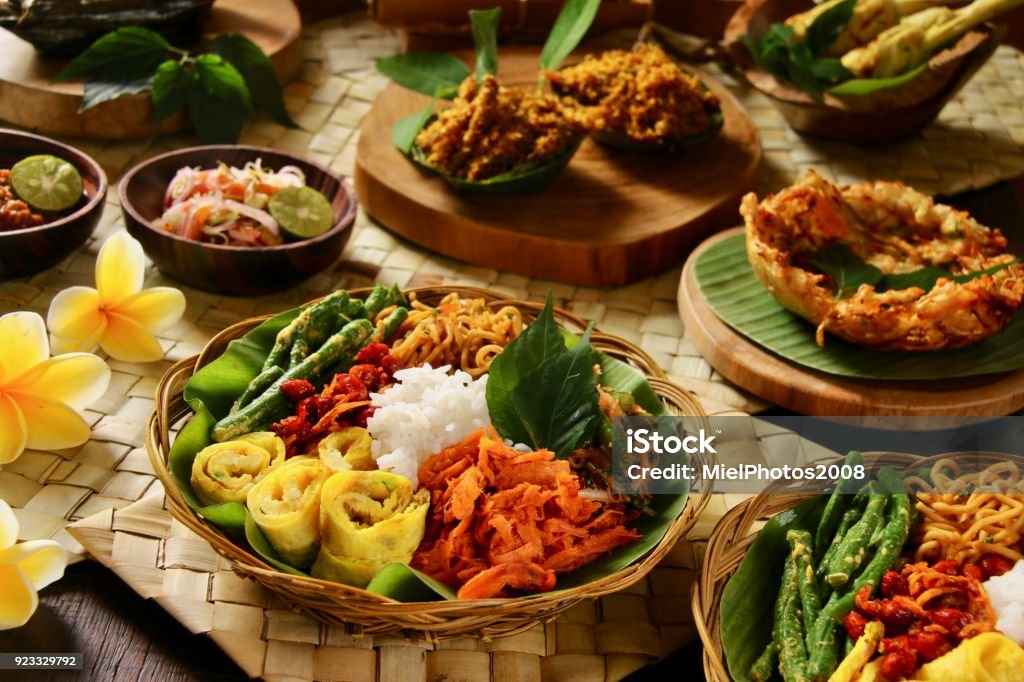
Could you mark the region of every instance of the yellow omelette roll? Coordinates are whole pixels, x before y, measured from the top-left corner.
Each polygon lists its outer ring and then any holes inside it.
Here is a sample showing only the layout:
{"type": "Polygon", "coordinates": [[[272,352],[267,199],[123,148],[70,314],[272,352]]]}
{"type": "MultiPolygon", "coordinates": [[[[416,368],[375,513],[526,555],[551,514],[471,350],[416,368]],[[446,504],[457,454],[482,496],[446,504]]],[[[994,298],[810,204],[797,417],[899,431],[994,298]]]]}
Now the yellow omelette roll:
{"type": "Polygon", "coordinates": [[[268,470],[284,461],[284,451],[271,452],[257,444],[241,440],[236,440],[210,445],[199,452],[193,462],[191,480],[194,492],[203,504],[208,505],[231,501],[244,502],[250,489],[268,470]]]}
{"type": "Polygon", "coordinates": [[[268,451],[275,462],[283,462],[286,455],[286,446],[283,440],[272,432],[267,431],[263,432],[255,432],[243,435],[235,440],[251,443],[268,451]]]}
{"type": "Polygon", "coordinates": [[[317,556],[320,543],[319,519],[320,515],[321,491],[331,472],[317,458],[292,458],[273,470],[250,490],[247,501],[248,511],[283,561],[296,568],[307,568],[317,556]]]}
{"type": "Polygon", "coordinates": [[[333,472],[353,470],[364,471],[376,469],[376,465],[371,452],[372,438],[366,429],[355,427],[349,427],[333,433],[321,440],[318,446],[318,456],[333,472]]]}
{"type": "Polygon", "coordinates": [[[324,486],[320,513],[321,549],[311,570],[313,577],[364,587],[383,566],[394,562],[409,563],[424,534],[430,493],[425,489],[414,494],[413,483],[405,477],[382,471],[342,471],[331,476],[324,486]]]}

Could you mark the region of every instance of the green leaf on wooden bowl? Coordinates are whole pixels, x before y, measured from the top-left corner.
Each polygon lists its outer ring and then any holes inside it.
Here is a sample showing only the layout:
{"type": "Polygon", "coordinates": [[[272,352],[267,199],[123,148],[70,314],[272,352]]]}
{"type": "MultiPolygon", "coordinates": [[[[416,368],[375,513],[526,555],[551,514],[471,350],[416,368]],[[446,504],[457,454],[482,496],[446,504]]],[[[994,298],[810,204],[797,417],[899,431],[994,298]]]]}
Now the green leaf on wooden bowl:
{"type": "Polygon", "coordinates": [[[814,533],[828,499],[827,495],[819,495],[796,507],[772,517],[759,533],[745,554],[736,571],[726,584],[721,600],[719,629],[724,652],[730,675],[735,682],[749,682],[749,668],[761,654],[771,639],[774,604],[777,596],[783,565],[788,548],[786,533],[791,529],[804,529],[814,533]]]}
{"type": "Polygon", "coordinates": [[[914,80],[928,68],[928,64],[924,63],[900,75],[887,78],[854,78],[841,83],[829,89],[827,93],[838,96],[863,96],[899,86],[914,80]]]}
{"type": "Polygon", "coordinates": [[[414,143],[410,153],[410,158],[421,167],[440,176],[445,182],[455,190],[468,192],[489,194],[522,193],[538,190],[550,184],[555,178],[568,164],[582,142],[582,139],[550,159],[529,163],[502,174],[484,180],[474,181],[452,176],[426,162],[426,154],[414,143]]]}
{"type": "Polygon", "coordinates": [[[782,306],[758,281],[747,260],[744,234],[738,234],[717,242],[701,254],[695,264],[696,280],[708,304],[721,320],[747,338],[784,359],[825,373],[853,377],[892,380],[930,380],[998,373],[1024,369],[1024,314],[1017,314],[1002,333],[978,343],[958,350],[923,352],[888,351],[884,352],[859,347],[827,334],[824,348],[815,345],[815,327],[782,306]]]}
{"type": "Polygon", "coordinates": [[[376,574],[366,588],[368,592],[392,598],[402,602],[418,602],[435,601],[439,599],[453,600],[457,597],[451,588],[437,580],[405,564],[393,563],[385,566],[376,574]]]}

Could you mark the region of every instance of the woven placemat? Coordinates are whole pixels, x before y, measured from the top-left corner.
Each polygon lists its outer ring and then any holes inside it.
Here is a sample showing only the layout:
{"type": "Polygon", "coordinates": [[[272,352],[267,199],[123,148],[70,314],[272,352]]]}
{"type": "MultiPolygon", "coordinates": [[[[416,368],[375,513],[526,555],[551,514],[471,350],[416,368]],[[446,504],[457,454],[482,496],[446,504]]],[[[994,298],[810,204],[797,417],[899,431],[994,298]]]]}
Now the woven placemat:
{"type": "MultiPolygon", "coordinates": [[[[233,574],[230,563],[166,511],[159,481],[152,492],[126,508],[105,510],[70,525],[66,531],[96,559],[116,573],[143,598],[154,599],[192,633],[209,635],[248,675],[269,680],[343,680],[347,682],[435,681],[484,682],[612,682],[677,650],[695,637],[689,598],[713,527],[725,512],[749,496],[741,494],[714,494],[698,523],[643,580],[618,593],[576,605],[553,620],[517,635],[489,640],[462,638],[434,643],[397,636],[360,636],[357,630],[323,624],[307,614],[294,612],[260,584],[233,574]]],[[[751,449],[760,449],[769,465],[810,463],[836,454],[777,425],[750,419],[748,430],[732,429],[716,443],[720,463],[749,462],[751,449]]]]}
{"type": "MultiPolygon", "coordinates": [[[[18,461],[0,468],[0,497],[15,507],[23,539],[55,538],[78,558],[83,549],[62,529],[67,522],[107,509],[123,507],[147,494],[155,480],[142,447],[144,423],[153,406],[154,386],[171,362],[198,352],[212,335],[228,325],[252,315],[279,311],[341,286],[365,285],[375,280],[405,286],[455,283],[490,287],[514,296],[541,299],[550,288],[562,306],[643,347],[681,384],[697,393],[712,414],[727,409],[754,412],[766,405],[725,382],[701,356],[687,336],[674,306],[679,269],[621,289],[599,290],[525,278],[442,258],[395,238],[360,214],[353,238],[338,264],[287,293],[261,298],[226,298],[184,287],[189,304],[183,321],[162,334],[166,360],[146,365],[111,362],[113,376],[109,392],[86,413],[94,428],[92,440],[80,448],[59,452],[27,451],[18,461]]],[[[765,191],[792,181],[808,165],[817,165],[839,179],[852,181],[891,171],[921,187],[950,192],[989,183],[1021,173],[1024,118],[1018,103],[1024,99],[1024,56],[1006,47],[987,65],[922,138],[883,150],[808,142],[792,133],[763,97],[731,85],[760,125],[767,155],[758,184],[765,191]]],[[[272,146],[303,155],[349,177],[353,169],[360,122],[387,81],[372,69],[373,58],[396,52],[399,43],[361,14],[307,27],[304,37],[304,65],[300,78],[286,87],[286,101],[300,129],[288,129],[264,119],[245,124],[242,143],[272,146]]],[[[46,312],[53,295],[67,286],[92,285],[96,253],[102,240],[124,226],[113,191],[96,234],[84,247],[57,266],[32,277],[0,283],[0,314],[20,309],[46,312]]],[[[68,140],[100,161],[114,184],[127,168],[152,155],[197,143],[189,134],[138,141],[108,143],[68,140]]],[[[177,285],[150,268],[146,285],[177,285]]]]}

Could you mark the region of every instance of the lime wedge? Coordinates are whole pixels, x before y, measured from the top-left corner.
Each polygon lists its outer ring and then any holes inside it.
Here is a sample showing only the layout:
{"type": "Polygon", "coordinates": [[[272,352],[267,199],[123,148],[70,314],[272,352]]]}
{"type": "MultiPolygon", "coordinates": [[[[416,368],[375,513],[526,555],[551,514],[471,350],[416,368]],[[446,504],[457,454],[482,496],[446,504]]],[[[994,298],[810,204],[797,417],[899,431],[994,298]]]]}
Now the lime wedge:
{"type": "Polygon", "coordinates": [[[284,232],[299,239],[308,239],[322,234],[330,229],[334,223],[334,214],[331,204],[323,194],[309,187],[284,187],[271,197],[268,206],[269,213],[277,221],[284,232]]]}
{"type": "Polygon", "coordinates": [[[16,195],[34,209],[47,212],[60,211],[73,207],[81,198],[83,193],[83,184],[81,176],[73,165],[57,157],[49,155],[34,155],[21,160],[11,168],[10,183],[16,195]]]}

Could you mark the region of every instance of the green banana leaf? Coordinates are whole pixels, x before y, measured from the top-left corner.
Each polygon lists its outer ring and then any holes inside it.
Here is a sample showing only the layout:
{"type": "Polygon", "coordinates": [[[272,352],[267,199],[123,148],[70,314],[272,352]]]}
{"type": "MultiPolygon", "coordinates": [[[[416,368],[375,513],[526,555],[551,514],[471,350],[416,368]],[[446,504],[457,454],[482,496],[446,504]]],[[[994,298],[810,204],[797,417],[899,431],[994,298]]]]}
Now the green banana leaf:
{"type": "Polygon", "coordinates": [[[886,78],[856,78],[845,81],[828,90],[829,94],[840,96],[864,96],[905,84],[915,79],[929,67],[926,63],[899,75],[886,78]]]}
{"type": "MultiPolygon", "coordinates": [[[[182,429],[173,444],[169,456],[169,468],[186,501],[196,512],[240,541],[244,538],[253,550],[272,566],[294,575],[308,575],[283,563],[242,504],[235,502],[203,507],[191,487],[191,470],[196,454],[212,442],[209,434],[214,424],[228,413],[234,400],[259,372],[274,343],[277,333],[299,314],[301,307],[274,316],[228,345],[224,354],[198,371],[185,386],[184,396],[195,414],[182,429]]],[[[633,526],[642,534],[641,539],[604,556],[574,572],[560,576],[555,591],[576,587],[609,575],[637,561],[656,546],[685,507],[687,493],[656,496],[651,505],[652,514],[640,518],[633,526]]],[[[401,564],[393,564],[383,568],[367,587],[369,591],[401,601],[425,601],[456,598],[452,590],[432,578],[401,564]]],[[[632,392],[637,403],[649,411],[664,414],[666,410],[642,374],[618,360],[601,354],[602,383],[617,390],[632,392]]]]}
{"type": "Polygon", "coordinates": [[[512,170],[484,180],[474,181],[450,175],[428,163],[425,154],[418,145],[413,144],[409,157],[419,166],[441,177],[449,186],[458,191],[486,194],[522,193],[539,190],[549,185],[568,164],[582,143],[582,139],[550,159],[526,164],[512,170]]]}
{"type": "Polygon", "coordinates": [[[826,373],[851,377],[893,380],[932,380],[1007,372],[1024,368],[1024,315],[1017,314],[1002,333],[971,346],[959,350],[927,352],[879,351],[861,348],[828,334],[824,348],[816,345],[814,327],[782,306],[758,281],[747,259],[743,233],[719,241],[703,252],[695,264],[696,279],[702,293],[715,314],[729,326],[758,345],[787,360],[826,373]]]}
{"type": "Polygon", "coordinates": [[[818,495],[794,508],[777,515],[768,521],[746,553],[736,571],[727,583],[722,595],[720,611],[720,635],[730,676],[737,682],[748,682],[750,668],[771,640],[773,612],[788,546],[785,534],[791,529],[803,529],[813,533],[828,499],[828,495],[818,495]]]}

